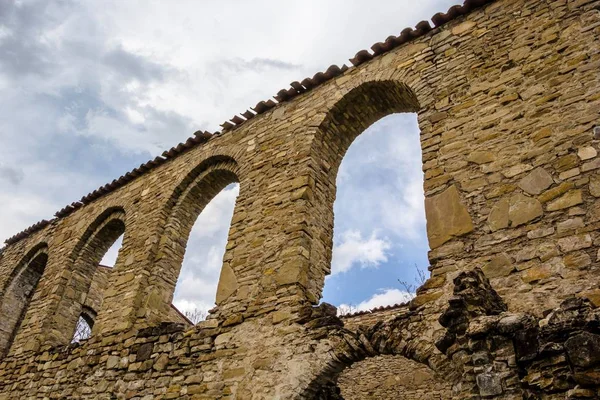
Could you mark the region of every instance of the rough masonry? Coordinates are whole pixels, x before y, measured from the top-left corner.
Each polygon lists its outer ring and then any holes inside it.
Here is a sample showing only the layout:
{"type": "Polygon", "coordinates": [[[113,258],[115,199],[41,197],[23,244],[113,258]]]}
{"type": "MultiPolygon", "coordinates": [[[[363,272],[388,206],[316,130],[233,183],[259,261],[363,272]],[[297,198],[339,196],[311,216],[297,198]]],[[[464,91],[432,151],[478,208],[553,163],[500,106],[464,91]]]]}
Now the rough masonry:
{"type": "Polygon", "coordinates": [[[220,134],[201,133],[59,211],[53,220],[43,221],[10,238],[0,254],[0,399],[46,398],[117,399],[350,399],[400,392],[404,398],[484,399],[562,399],[599,398],[600,381],[599,275],[600,180],[600,0],[469,0],[416,26],[356,54],[350,68],[334,66],[281,90],[275,97],[225,122],[220,134]],[[420,127],[431,276],[408,305],[341,319],[333,306],[319,304],[325,276],[330,272],[336,175],[342,158],[354,139],[371,124],[388,114],[417,112],[420,127]],[[226,185],[240,182],[214,309],[207,320],[191,328],[170,307],[189,232],[205,205],[226,185]],[[115,267],[100,278],[98,264],[111,243],[123,233],[125,237],[115,267]],[[85,311],[93,320],[92,337],[78,344],[69,344],[78,319],[85,311]],[[382,380],[380,388],[371,387],[372,380],[382,380]]]}

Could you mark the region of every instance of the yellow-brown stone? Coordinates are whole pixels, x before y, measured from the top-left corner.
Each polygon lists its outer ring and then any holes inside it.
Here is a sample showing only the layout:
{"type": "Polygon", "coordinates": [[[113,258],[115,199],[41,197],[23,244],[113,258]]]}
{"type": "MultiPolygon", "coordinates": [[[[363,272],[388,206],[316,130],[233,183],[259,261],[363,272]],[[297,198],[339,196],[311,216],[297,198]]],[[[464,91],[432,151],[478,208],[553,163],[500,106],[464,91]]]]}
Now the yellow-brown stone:
{"type": "Polygon", "coordinates": [[[457,188],[454,185],[437,195],[427,198],[425,202],[425,207],[427,219],[427,230],[430,246],[433,250],[449,240],[453,237],[462,235],[471,232],[473,229],[472,221],[467,209],[461,201],[457,188]]]}
{"type": "Polygon", "coordinates": [[[549,203],[546,207],[548,211],[555,211],[567,208],[584,203],[583,202],[581,190],[572,190],[559,198],[549,203]]]}
{"type": "Polygon", "coordinates": [[[514,194],[510,199],[509,209],[508,213],[510,225],[514,227],[527,223],[539,217],[543,214],[541,203],[536,199],[520,194],[514,194]]]}
{"type": "Polygon", "coordinates": [[[519,187],[529,194],[533,195],[537,195],[541,193],[553,184],[553,180],[550,174],[542,167],[538,167],[532,171],[519,181],[519,187]]]}
{"type": "Polygon", "coordinates": [[[488,217],[488,224],[492,232],[509,227],[509,201],[507,197],[502,199],[498,200],[492,209],[488,217]]]}
{"type": "Polygon", "coordinates": [[[222,268],[217,289],[216,300],[217,304],[221,303],[231,296],[237,290],[238,286],[237,279],[234,272],[229,264],[225,263],[222,268]]]}
{"type": "Polygon", "coordinates": [[[493,257],[493,258],[482,267],[482,270],[486,276],[490,279],[494,278],[507,276],[516,269],[515,267],[510,259],[507,254],[503,253],[493,257]]]}

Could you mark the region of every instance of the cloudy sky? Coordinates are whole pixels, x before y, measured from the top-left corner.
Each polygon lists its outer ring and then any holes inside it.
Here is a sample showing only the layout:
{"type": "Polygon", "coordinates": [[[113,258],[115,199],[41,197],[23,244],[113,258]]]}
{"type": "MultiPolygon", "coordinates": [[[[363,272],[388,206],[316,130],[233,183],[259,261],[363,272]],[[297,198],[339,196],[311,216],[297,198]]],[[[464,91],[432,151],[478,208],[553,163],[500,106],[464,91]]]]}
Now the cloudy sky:
{"type": "MultiPolygon", "coordinates": [[[[110,0],[94,1],[0,0],[0,239],[5,239],[41,219],[48,219],[59,209],[190,136],[196,129],[218,130],[221,122],[270,96],[294,80],[300,80],[334,64],[342,65],[357,52],[455,4],[457,0],[375,0],[218,1],[188,1],[110,0]]],[[[404,294],[398,280],[413,281],[416,266],[427,268],[422,184],[416,115],[390,115],[369,128],[351,147],[339,171],[332,274],[326,281],[324,300],[336,304],[352,304],[362,309],[403,300],[404,294]]],[[[182,309],[209,308],[213,302],[228,228],[238,187],[232,186],[220,193],[202,213],[192,232],[176,293],[175,303],[182,309]]],[[[103,261],[112,263],[118,249],[118,242],[103,261]]]]}

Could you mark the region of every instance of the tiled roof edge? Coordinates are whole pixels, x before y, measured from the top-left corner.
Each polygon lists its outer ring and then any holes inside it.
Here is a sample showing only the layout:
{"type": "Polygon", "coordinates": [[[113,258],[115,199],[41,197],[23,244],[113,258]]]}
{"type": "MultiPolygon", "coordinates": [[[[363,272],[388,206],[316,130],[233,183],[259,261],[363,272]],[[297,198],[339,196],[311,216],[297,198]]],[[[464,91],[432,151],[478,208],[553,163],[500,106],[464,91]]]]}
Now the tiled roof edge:
{"type": "Polygon", "coordinates": [[[343,319],[360,316],[370,314],[375,314],[384,311],[392,310],[393,309],[397,309],[405,307],[409,305],[409,301],[404,303],[398,303],[393,305],[383,306],[377,307],[369,310],[363,311],[359,311],[349,314],[347,314],[339,316],[339,317],[343,319]]]}
{"type": "MultiPolygon", "coordinates": [[[[205,143],[213,136],[236,129],[257,115],[262,114],[282,103],[289,101],[300,94],[313,89],[337,76],[344,74],[350,68],[344,64],[341,68],[333,64],[324,72],[317,72],[312,78],[308,77],[299,82],[295,81],[290,84],[290,88],[281,90],[271,99],[258,102],[254,107],[239,114],[221,124],[222,131],[213,133],[198,131],[185,142],[173,147],[154,159],[143,164],[115,180],[84,196],[78,201],[74,202],[55,213],[55,219],[50,221],[43,220],[29,227],[6,240],[5,245],[11,245],[46,227],[54,220],[64,218],[79,208],[119,188],[161,164],[198,145],[205,143]]],[[[421,21],[414,28],[410,27],[403,29],[399,36],[390,36],[383,42],[378,42],[371,46],[372,53],[367,50],[361,50],[349,61],[356,67],[403,44],[407,43],[428,33],[433,29],[441,26],[480,7],[493,2],[497,0],[465,0],[462,6],[458,5],[453,6],[445,13],[437,13],[431,19],[434,26],[430,25],[429,21],[421,21]]]]}

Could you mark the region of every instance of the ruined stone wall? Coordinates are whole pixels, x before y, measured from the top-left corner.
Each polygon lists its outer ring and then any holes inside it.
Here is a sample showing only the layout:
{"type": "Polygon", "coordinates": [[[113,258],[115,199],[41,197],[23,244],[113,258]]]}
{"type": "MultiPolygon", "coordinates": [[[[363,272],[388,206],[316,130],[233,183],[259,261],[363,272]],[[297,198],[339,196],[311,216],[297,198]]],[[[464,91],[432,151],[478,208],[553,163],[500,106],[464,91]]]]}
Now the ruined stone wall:
{"type": "MultiPolygon", "coordinates": [[[[427,366],[401,356],[386,355],[370,357],[353,364],[341,372],[336,381],[336,385],[339,387],[341,396],[346,400],[393,399],[420,400],[425,398],[430,399],[453,399],[452,383],[441,376],[437,376],[433,370],[427,366]]],[[[358,331],[367,327],[372,327],[381,322],[395,318],[403,311],[408,310],[408,304],[380,308],[375,310],[356,313],[341,317],[345,328],[351,331],[358,331]]]]}
{"type": "MultiPolygon", "coordinates": [[[[90,288],[85,300],[84,305],[88,310],[93,312],[94,319],[101,307],[103,301],[103,297],[109,283],[109,277],[113,270],[113,268],[102,265],[99,265],[95,273],[94,273],[90,288]]],[[[191,326],[190,322],[177,308],[172,305],[169,309],[168,313],[165,317],[165,322],[173,322],[182,324],[187,327],[191,326]]]]}
{"type": "Polygon", "coordinates": [[[600,119],[600,0],[474,0],[435,18],[437,27],[430,31],[424,24],[374,48],[378,56],[360,51],[349,69],[333,68],[277,95],[280,103],[259,103],[247,121],[238,116],[218,135],[199,135],[58,213],[57,218],[12,239],[0,258],[0,298],[4,303],[23,267],[32,264],[35,250],[46,249],[43,271],[22,319],[14,324],[14,340],[0,366],[0,398],[23,398],[46,395],[51,398],[311,398],[333,376],[353,363],[382,354],[401,355],[444,374],[455,387],[477,388],[459,384],[461,357],[448,357],[433,345],[447,331],[437,320],[452,298],[454,277],[480,266],[511,311],[539,316],[575,293],[598,303],[599,265],[598,138],[592,134],[600,119]],[[408,307],[363,331],[345,328],[332,310],[311,308],[320,298],[331,259],[336,171],[349,145],[369,124],[394,112],[417,112],[421,133],[431,276],[408,307]],[[190,229],[205,205],[228,183],[240,182],[217,294],[217,307],[207,322],[182,333],[167,323],[169,310],[190,229]],[[100,307],[91,339],[77,347],[66,348],[102,254],[123,231],[125,237],[100,307]]]}
{"type": "Polygon", "coordinates": [[[388,319],[398,314],[400,310],[408,308],[408,304],[399,304],[394,306],[382,307],[374,310],[359,312],[348,315],[340,316],[344,323],[344,326],[351,330],[356,330],[360,326],[371,326],[380,321],[388,319]]]}
{"type": "Polygon", "coordinates": [[[439,400],[452,399],[452,385],[440,377],[435,377],[432,371],[423,365],[399,356],[376,356],[354,364],[342,373],[338,379],[338,383],[344,400],[372,400],[387,399],[420,400],[426,399],[439,400]]]}

